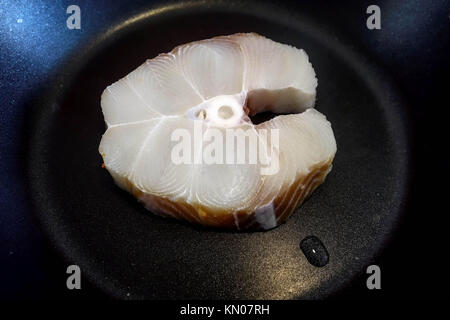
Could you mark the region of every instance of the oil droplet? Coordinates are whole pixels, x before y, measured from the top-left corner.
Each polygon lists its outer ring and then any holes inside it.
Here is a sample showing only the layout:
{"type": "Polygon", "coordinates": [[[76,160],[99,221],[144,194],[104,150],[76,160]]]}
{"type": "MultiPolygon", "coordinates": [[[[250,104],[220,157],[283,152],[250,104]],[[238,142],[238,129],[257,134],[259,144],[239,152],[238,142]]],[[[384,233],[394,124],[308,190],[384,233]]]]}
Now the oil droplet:
{"type": "Polygon", "coordinates": [[[317,267],[323,267],[328,263],[329,259],[329,255],[327,250],[323,244],[320,239],[314,236],[309,236],[305,238],[300,242],[300,247],[308,262],[317,267]]]}

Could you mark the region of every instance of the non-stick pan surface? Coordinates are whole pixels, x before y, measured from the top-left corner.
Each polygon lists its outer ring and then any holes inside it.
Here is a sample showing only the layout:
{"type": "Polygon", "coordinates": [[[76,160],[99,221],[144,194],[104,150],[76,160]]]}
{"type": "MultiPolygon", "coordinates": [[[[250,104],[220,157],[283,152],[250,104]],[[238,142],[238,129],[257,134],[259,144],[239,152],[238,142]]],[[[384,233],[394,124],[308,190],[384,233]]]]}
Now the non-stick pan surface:
{"type": "Polygon", "coordinates": [[[171,6],[137,15],[111,29],[74,53],[58,70],[53,84],[33,110],[28,140],[28,172],[30,191],[37,216],[52,240],[68,261],[80,266],[83,274],[108,294],[122,298],[268,298],[272,299],[325,297],[348,284],[366,268],[390,239],[401,216],[408,183],[409,154],[402,96],[383,68],[372,63],[370,59],[346,43],[345,37],[330,37],[321,23],[303,14],[267,5],[253,6],[247,5],[231,6],[209,3],[171,6]],[[105,127],[100,107],[100,96],[105,87],[122,77],[145,61],[182,43],[237,32],[257,32],[274,40],[306,49],[319,80],[316,108],[327,116],[332,124],[338,147],[332,171],[324,183],[293,215],[285,224],[266,232],[228,232],[202,228],[156,216],[147,211],[131,196],[117,187],[106,170],[102,169],[98,146],[105,127]],[[310,265],[300,249],[300,241],[310,235],[318,236],[329,252],[329,264],[320,268],[310,265]]]}

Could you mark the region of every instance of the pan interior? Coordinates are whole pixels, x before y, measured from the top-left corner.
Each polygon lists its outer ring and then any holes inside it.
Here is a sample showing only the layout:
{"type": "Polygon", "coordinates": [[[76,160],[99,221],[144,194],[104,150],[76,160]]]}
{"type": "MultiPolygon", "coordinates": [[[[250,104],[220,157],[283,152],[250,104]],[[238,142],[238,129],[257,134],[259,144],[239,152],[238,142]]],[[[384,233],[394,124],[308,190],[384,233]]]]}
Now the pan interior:
{"type": "Polygon", "coordinates": [[[124,298],[219,298],[280,299],[324,297],[350,283],[353,277],[364,270],[386,241],[401,213],[401,202],[404,196],[407,159],[405,148],[404,125],[400,114],[401,102],[386,76],[362,56],[330,38],[310,21],[292,18],[289,13],[257,11],[252,12],[190,9],[187,13],[179,8],[141,16],[99,37],[85,53],[71,57],[52,87],[33,114],[33,122],[29,140],[31,193],[37,214],[51,238],[67,259],[80,266],[84,275],[111,295],[124,298]],[[307,52],[319,79],[316,108],[327,116],[332,124],[338,147],[332,171],[325,182],[293,215],[285,224],[269,232],[237,233],[206,229],[159,217],[148,212],[131,196],[117,187],[106,170],[102,169],[98,146],[105,127],[100,107],[100,96],[105,87],[121,78],[145,61],[182,43],[237,32],[257,32],[276,41],[293,45],[307,52]],[[308,235],[316,235],[329,251],[329,263],[321,268],[313,267],[301,253],[299,242],[308,235]]]}

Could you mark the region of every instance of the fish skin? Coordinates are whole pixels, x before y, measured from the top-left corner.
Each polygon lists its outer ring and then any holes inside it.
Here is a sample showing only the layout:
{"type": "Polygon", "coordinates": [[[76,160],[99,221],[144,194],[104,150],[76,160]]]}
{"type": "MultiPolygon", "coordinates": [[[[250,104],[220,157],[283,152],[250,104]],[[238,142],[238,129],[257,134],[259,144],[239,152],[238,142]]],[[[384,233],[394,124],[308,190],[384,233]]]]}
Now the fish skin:
{"type": "Polygon", "coordinates": [[[333,158],[327,161],[316,165],[307,175],[300,177],[290,186],[278,194],[276,198],[270,203],[274,208],[274,216],[276,220],[276,225],[268,226],[263,225],[258,221],[257,214],[258,207],[246,210],[219,209],[198,205],[193,205],[186,202],[172,200],[166,197],[157,196],[145,193],[135,187],[132,183],[128,182],[128,188],[131,194],[136,198],[150,211],[160,216],[174,218],[180,220],[185,220],[193,223],[216,228],[235,230],[269,230],[283,223],[292,215],[296,208],[302,204],[323,182],[328,174],[331,170],[333,158]],[[233,216],[233,215],[237,215],[237,223],[233,216]]]}

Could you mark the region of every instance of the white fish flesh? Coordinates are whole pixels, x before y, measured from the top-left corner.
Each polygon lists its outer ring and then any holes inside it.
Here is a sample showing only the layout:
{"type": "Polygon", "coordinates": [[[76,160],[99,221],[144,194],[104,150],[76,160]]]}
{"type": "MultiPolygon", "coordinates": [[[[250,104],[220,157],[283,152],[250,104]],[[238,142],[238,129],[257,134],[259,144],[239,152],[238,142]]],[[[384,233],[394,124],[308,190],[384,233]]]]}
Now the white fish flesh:
{"type": "Polygon", "coordinates": [[[331,125],[322,114],[314,109],[317,81],[314,70],[305,51],[291,46],[278,43],[257,34],[249,33],[217,37],[181,45],[144,63],[125,77],[107,87],[101,96],[101,105],[107,127],[100,144],[99,151],[103,158],[104,165],[118,185],[132,194],[152,213],[210,226],[237,229],[270,229],[285,221],[293,212],[324,180],[330,170],[336,150],[336,144],[331,125]],[[211,148],[212,141],[217,142],[220,137],[227,137],[227,132],[234,132],[236,141],[243,137],[244,144],[235,143],[234,148],[211,148]],[[263,123],[253,124],[249,116],[266,111],[281,114],[263,123]],[[249,156],[239,163],[237,154],[246,154],[253,150],[257,143],[258,159],[252,162],[249,156]],[[204,161],[208,150],[213,159],[233,159],[234,161],[204,161]],[[186,134],[192,141],[184,141],[176,132],[186,134]],[[183,159],[188,161],[174,161],[175,150],[183,159]],[[180,149],[182,139],[184,148],[180,149]]]}

